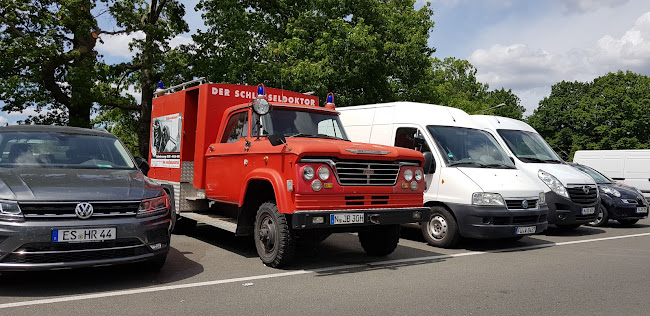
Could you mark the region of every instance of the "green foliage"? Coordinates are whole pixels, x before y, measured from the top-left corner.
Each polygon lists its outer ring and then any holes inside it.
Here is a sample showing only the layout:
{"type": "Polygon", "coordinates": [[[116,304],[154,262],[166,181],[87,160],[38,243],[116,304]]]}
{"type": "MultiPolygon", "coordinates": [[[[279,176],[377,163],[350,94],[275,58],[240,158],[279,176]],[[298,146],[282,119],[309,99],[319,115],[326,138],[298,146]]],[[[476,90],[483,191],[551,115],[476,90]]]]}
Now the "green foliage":
{"type": "Polygon", "coordinates": [[[131,112],[122,110],[117,108],[114,108],[103,112],[92,120],[92,124],[95,126],[100,127],[117,136],[124,144],[134,157],[140,156],[138,149],[138,139],[136,131],[138,120],[138,116],[131,113],[131,112]]]}
{"type": "Polygon", "coordinates": [[[630,72],[619,71],[597,78],[592,82],[561,82],[553,85],[550,96],[540,101],[540,105],[531,116],[527,118],[529,124],[537,130],[564,159],[570,160],[576,151],[582,149],[631,149],[650,148],[650,77],[630,72]]]}

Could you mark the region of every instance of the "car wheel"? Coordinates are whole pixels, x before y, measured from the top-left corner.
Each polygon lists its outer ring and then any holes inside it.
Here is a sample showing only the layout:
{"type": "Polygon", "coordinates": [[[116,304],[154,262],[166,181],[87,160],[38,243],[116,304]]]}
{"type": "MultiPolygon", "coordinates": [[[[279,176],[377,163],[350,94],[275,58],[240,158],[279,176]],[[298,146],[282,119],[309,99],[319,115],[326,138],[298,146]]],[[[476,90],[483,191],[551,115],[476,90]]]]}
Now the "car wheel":
{"type": "Polygon", "coordinates": [[[606,225],[609,219],[609,217],[607,209],[601,204],[599,208],[599,212],[595,220],[591,222],[588,223],[589,226],[597,227],[601,227],[606,225]]]}
{"type": "Polygon", "coordinates": [[[278,211],[277,206],[275,202],[265,202],[259,208],[256,217],[254,229],[255,243],[258,254],[263,263],[268,266],[275,268],[279,268],[286,265],[293,259],[295,252],[295,240],[294,233],[290,228],[286,216],[278,211]]]}
{"type": "Polygon", "coordinates": [[[379,226],[371,227],[366,230],[359,231],[358,235],[361,245],[367,254],[371,256],[386,256],[392,253],[396,248],[398,244],[400,235],[400,225],[386,225],[384,226],[379,226]]]}
{"type": "Polygon", "coordinates": [[[433,206],[431,209],[431,216],[428,222],[423,222],[421,225],[422,235],[429,245],[444,248],[452,248],[456,246],[460,240],[460,235],[457,222],[450,212],[442,206],[433,206]]]}
{"type": "Polygon", "coordinates": [[[618,220],[617,220],[621,225],[628,226],[632,226],[638,222],[638,219],[620,219],[618,220]]]}
{"type": "Polygon", "coordinates": [[[572,230],[574,230],[581,226],[581,224],[556,224],[557,228],[561,230],[567,231],[572,230]]]}

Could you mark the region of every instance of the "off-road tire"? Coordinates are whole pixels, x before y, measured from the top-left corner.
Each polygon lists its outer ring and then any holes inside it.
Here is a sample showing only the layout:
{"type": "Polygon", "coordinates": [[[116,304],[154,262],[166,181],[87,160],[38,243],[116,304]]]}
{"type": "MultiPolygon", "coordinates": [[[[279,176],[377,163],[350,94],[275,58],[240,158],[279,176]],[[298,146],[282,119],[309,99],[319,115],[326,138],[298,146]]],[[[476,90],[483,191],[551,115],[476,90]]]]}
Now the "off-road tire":
{"type": "Polygon", "coordinates": [[[431,216],[428,221],[423,221],[421,224],[422,235],[429,245],[442,248],[454,248],[459,242],[461,238],[456,219],[453,216],[448,210],[441,206],[433,206],[431,209],[431,216]]]}
{"type": "Polygon", "coordinates": [[[381,226],[376,226],[365,229],[358,232],[358,235],[361,245],[367,254],[371,256],[386,256],[392,253],[396,248],[398,244],[400,236],[400,225],[383,225],[381,226]]]}
{"type": "Polygon", "coordinates": [[[588,223],[587,225],[594,227],[600,227],[604,226],[608,223],[609,217],[609,215],[607,209],[601,204],[599,208],[599,213],[594,221],[588,223]]]}
{"type": "Polygon", "coordinates": [[[626,226],[632,226],[636,224],[639,220],[637,219],[619,219],[617,220],[621,225],[626,226]]]}
{"type": "Polygon", "coordinates": [[[293,231],[290,227],[287,219],[285,215],[279,212],[275,202],[264,202],[258,209],[255,222],[254,233],[255,244],[259,257],[265,265],[275,268],[280,268],[288,264],[293,258],[295,254],[296,243],[296,239],[293,231]]]}

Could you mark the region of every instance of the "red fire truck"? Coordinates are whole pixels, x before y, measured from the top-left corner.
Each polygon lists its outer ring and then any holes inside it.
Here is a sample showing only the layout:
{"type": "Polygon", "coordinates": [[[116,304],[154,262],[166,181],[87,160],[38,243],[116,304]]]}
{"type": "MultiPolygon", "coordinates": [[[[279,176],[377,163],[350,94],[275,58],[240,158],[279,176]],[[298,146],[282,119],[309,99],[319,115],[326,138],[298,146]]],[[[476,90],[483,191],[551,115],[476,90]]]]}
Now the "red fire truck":
{"type": "Polygon", "coordinates": [[[392,253],[398,244],[400,224],[419,222],[428,218],[430,210],[422,207],[425,183],[423,176],[424,157],[419,152],[408,149],[350,142],[340,122],[330,93],[326,107],[320,107],[315,96],[271,88],[198,82],[193,86],[189,83],[162,91],[153,101],[149,166],[148,176],[160,182],[173,200],[176,217],[176,229],[188,231],[200,222],[224,229],[239,235],[253,235],[259,256],[266,265],[279,268],[292,260],[297,240],[320,241],[335,232],[357,232],[362,247],[369,255],[382,256],[392,253]]]}

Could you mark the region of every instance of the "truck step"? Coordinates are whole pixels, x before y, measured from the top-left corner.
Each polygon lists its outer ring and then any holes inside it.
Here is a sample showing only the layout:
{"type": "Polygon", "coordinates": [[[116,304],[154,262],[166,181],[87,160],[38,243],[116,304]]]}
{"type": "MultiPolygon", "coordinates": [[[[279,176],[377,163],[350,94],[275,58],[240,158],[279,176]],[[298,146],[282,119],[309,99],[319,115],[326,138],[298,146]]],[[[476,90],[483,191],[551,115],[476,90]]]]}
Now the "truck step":
{"type": "Polygon", "coordinates": [[[234,233],[236,232],[237,225],[237,221],[236,219],[216,214],[201,213],[187,212],[183,212],[179,215],[196,221],[199,223],[203,223],[212,226],[234,233]]]}

